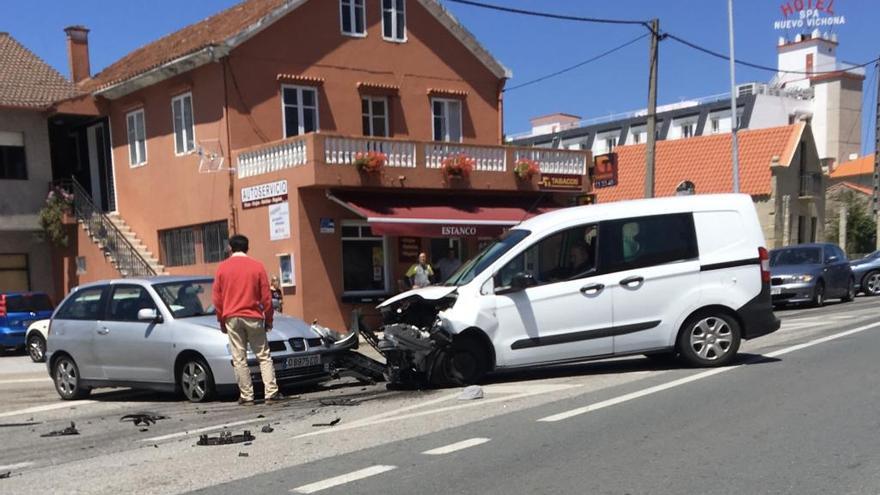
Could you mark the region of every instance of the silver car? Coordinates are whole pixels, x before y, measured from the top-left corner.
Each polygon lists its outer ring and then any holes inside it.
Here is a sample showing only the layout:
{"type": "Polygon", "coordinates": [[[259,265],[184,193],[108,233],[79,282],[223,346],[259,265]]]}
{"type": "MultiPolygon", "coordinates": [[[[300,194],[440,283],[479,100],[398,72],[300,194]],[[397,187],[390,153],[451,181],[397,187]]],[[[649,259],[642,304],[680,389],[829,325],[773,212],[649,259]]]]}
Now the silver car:
{"type": "MultiPolygon", "coordinates": [[[[220,331],[211,300],[213,279],[201,277],[165,277],[145,279],[120,279],[83,285],[73,290],[57,308],[50,322],[46,361],[49,373],[61,398],[69,400],[86,397],[94,387],[129,387],[171,392],[180,391],[192,402],[208,401],[218,393],[234,391],[236,386],[227,336],[220,331]]],[[[277,314],[272,331],[267,334],[278,382],[315,382],[330,378],[336,358],[341,358],[357,345],[357,334],[341,336],[316,325],[310,326],[301,320],[277,314]]],[[[255,382],[260,382],[259,367],[255,355],[248,353],[248,363],[255,382]]]]}

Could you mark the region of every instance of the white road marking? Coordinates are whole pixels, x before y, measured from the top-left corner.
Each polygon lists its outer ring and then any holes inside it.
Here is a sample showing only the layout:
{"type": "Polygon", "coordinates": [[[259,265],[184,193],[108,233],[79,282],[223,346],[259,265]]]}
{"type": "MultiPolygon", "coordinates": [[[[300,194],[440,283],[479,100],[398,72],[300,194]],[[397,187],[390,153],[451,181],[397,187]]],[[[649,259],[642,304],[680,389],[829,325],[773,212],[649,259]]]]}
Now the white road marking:
{"type": "Polygon", "coordinates": [[[387,472],[396,469],[396,466],[382,465],[377,465],[356,471],[299,487],[290,491],[295,493],[310,494],[327,489],[387,472]]]}
{"type": "Polygon", "coordinates": [[[406,414],[399,414],[400,412],[417,408],[425,405],[432,404],[457,397],[458,393],[449,395],[422,405],[417,405],[395,411],[374,416],[333,428],[298,435],[292,438],[295,439],[339,432],[362,427],[373,426],[384,423],[452,411],[466,408],[477,407],[488,404],[519,399],[553,391],[558,391],[581,386],[579,385],[560,384],[558,385],[546,385],[531,387],[518,387],[519,390],[527,390],[526,392],[487,399],[482,399],[465,402],[460,404],[406,414]]]}
{"type": "MultiPolygon", "coordinates": [[[[579,408],[538,419],[539,422],[557,422],[594,411],[633,400],[696,381],[739,368],[740,366],[718,368],[702,372],[695,375],[675,380],[610,399],[598,402],[579,408]]],[[[765,354],[766,357],[776,357],[850,335],[874,328],[880,327],[880,322],[877,322],[846,331],[809,341],[804,343],[791,346],[765,354]]]]}
{"type": "Polygon", "coordinates": [[[31,466],[35,463],[33,462],[24,462],[20,463],[0,466],[0,472],[17,470],[31,466]]]}
{"type": "Polygon", "coordinates": [[[45,378],[21,379],[0,380],[0,385],[14,384],[33,383],[41,383],[52,384],[52,379],[47,377],[45,378]]]}
{"type": "Polygon", "coordinates": [[[209,431],[221,429],[253,423],[266,420],[263,418],[254,418],[256,419],[251,419],[228,423],[181,432],[154,437],[139,440],[142,442],[156,442],[175,438],[179,438],[209,431]]]}
{"type": "Polygon", "coordinates": [[[443,455],[462,450],[483,444],[489,442],[490,438],[480,438],[478,437],[451,444],[447,446],[436,448],[421,453],[425,455],[443,455]]]}
{"type": "Polygon", "coordinates": [[[46,405],[30,407],[30,408],[16,410],[0,413],[0,418],[3,418],[12,416],[37,413],[80,406],[99,402],[95,400],[78,400],[74,401],[65,401],[46,405]]]}

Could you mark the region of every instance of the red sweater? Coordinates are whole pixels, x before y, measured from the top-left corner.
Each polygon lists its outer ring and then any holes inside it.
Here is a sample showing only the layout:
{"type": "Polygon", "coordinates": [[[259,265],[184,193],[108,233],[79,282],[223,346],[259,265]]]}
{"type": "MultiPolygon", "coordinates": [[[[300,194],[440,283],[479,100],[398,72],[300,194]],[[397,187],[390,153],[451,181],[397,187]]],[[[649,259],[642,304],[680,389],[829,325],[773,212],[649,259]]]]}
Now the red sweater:
{"type": "Polygon", "coordinates": [[[216,273],[212,297],[218,320],[222,323],[227,319],[233,317],[243,317],[264,319],[267,326],[271,326],[274,314],[269,286],[267,273],[262,263],[246,256],[233,255],[221,263],[218,268],[216,273]]]}

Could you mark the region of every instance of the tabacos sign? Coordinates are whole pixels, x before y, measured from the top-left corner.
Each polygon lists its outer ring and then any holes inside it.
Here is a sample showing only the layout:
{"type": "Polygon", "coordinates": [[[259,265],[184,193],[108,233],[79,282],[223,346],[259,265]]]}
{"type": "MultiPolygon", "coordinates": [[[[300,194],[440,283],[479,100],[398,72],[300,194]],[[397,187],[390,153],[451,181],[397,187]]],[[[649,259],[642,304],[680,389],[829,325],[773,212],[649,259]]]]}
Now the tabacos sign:
{"type": "Polygon", "coordinates": [[[800,29],[812,29],[846,24],[845,16],[835,14],[835,0],[789,0],[780,4],[782,18],[775,21],[773,27],[777,30],[800,29]]]}

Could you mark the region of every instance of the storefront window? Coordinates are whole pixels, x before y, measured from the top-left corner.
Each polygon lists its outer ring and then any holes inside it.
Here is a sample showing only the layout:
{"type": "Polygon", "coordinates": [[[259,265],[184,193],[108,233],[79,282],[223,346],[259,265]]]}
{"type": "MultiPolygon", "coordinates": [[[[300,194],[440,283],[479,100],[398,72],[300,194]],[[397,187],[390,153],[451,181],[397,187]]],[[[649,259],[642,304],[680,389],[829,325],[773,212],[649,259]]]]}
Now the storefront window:
{"type": "Polygon", "coordinates": [[[374,235],[367,224],[342,224],[343,291],[349,294],[359,293],[364,294],[375,294],[388,292],[387,262],[385,241],[382,236],[374,235]]]}

